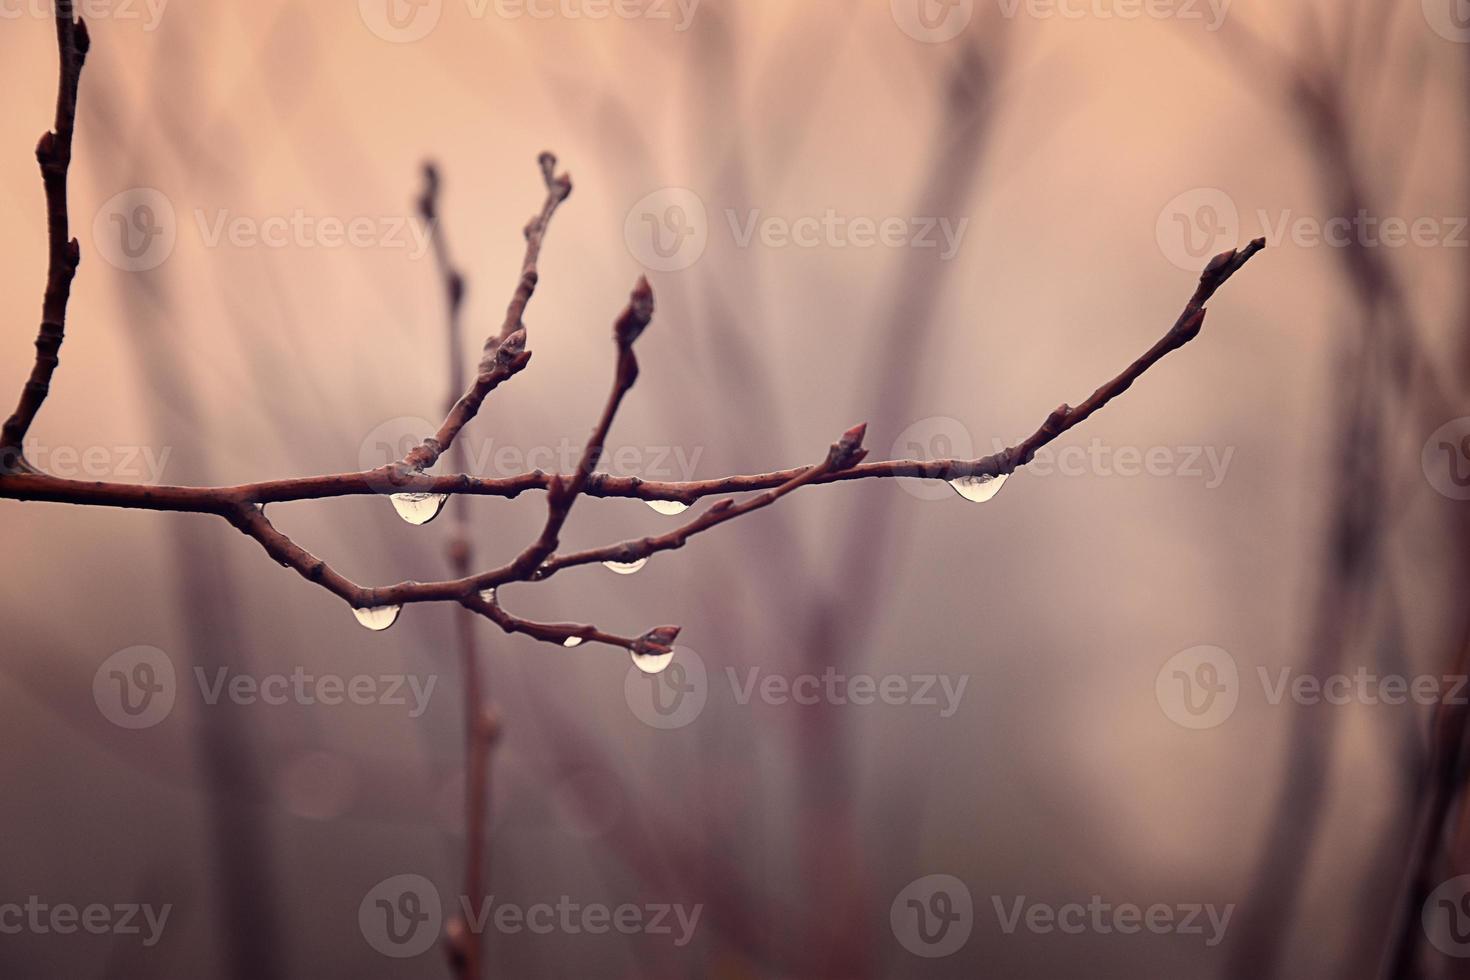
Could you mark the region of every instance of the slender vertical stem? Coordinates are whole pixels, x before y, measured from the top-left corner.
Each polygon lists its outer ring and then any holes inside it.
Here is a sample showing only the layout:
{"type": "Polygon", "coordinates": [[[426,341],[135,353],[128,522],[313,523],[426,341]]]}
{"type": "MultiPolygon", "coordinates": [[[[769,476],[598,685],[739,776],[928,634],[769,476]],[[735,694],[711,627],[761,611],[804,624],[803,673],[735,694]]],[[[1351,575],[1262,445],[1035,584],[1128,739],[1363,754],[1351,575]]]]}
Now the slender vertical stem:
{"type": "MultiPolygon", "coordinates": [[[[464,809],[465,829],[465,852],[462,891],[469,909],[478,910],[483,903],[489,864],[486,824],[490,798],[490,754],[500,725],[486,705],[476,630],[476,613],[462,605],[454,609],[456,643],[460,653],[465,735],[464,809]]],[[[424,165],[425,188],[419,202],[420,213],[428,226],[436,260],[445,282],[448,332],[448,402],[446,411],[453,414],[465,385],[462,316],[465,280],[451,259],[438,212],[439,175],[433,163],[424,165]]],[[[460,980],[480,980],[484,975],[483,936],[458,919],[450,925],[450,959],[460,980]]],[[[459,494],[450,503],[452,534],[447,547],[448,564],[455,578],[469,576],[473,562],[467,499],[459,494]]],[[[462,439],[449,444],[450,461],[456,472],[466,472],[468,460],[462,439]]]]}

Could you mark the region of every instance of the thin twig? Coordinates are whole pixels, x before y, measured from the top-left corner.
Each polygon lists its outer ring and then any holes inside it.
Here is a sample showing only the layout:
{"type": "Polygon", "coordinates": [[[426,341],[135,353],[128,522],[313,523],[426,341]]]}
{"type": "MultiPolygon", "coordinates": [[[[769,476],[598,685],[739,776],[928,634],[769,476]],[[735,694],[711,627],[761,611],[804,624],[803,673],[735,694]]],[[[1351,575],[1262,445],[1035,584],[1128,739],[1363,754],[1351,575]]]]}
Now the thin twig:
{"type": "MultiPolygon", "coordinates": [[[[473,610],[458,608],[453,618],[460,653],[465,733],[464,808],[465,842],[463,893],[467,907],[477,909],[483,905],[489,871],[486,824],[491,792],[491,752],[502,731],[498,717],[486,702],[473,610]]],[[[479,377],[468,393],[456,399],[464,384],[461,316],[466,287],[463,275],[453,262],[439,215],[438,201],[440,182],[436,167],[431,163],[424,165],[425,186],[419,200],[419,212],[428,229],[438,269],[444,281],[447,326],[449,421],[461,412],[464,422],[473,417],[485,395],[499,383],[488,377],[483,360],[479,377]]],[[[484,931],[472,929],[458,916],[446,925],[446,944],[452,965],[461,980],[480,980],[484,975],[484,931]]],[[[453,574],[460,578],[470,573],[473,557],[466,498],[453,499],[453,533],[447,545],[447,560],[453,574]]],[[[463,421],[446,434],[450,421],[439,433],[456,469],[467,465],[463,442],[452,441],[463,421]]],[[[494,368],[506,363],[497,349],[494,368]]]]}
{"type": "MultiPolygon", "coordinates": [[[[578,495],[692,502],[709,495],[780,489],[779,494],[758,504],[763,506],[801,486],[867,478],[910,477],[949,480],[967,476],[1007,474],[1029,462],[1040,449],[1102,408],[1166,355],[1194,339],[1203,327],[1205,302],[1265,244],[1259,238],[1242,249],[1225,252],[1210,262],[1186,307],[1165,335],[1140,357],[1075,408],[1064,405],[1053,411],[1036,431],[1017,446],[975,460],[893,461],[857,464],[839,468],[801,467],[768,473],[677,483],[663,483],[593,473],[616,410],[638,375],[632,344],[652,320],[652,289],[642,279],[614,329],[619,353],[613,390],[575,472],[569,476],[532,472],[501,480],[478,480],[467,475],[406,477],[395,485],[401,491],[516,496],[528,490],[545,490],[548,496],[548,518],[540,536],[510,564],[494,569],[437,583],[402,582],[377,588],[357,585],[275,528],[263,511],[266,503],[382,492],[382,481],[403,467],[392,465],[365,472],[217,488],[149,486],[66,480],[35,472],[0,475],[0,497],[220,515],[259,543],[272,558],[360,609],[436,601],[457,602],[531,637],[564,641],[569,633],[491,613],[495,605],[476,601],[477,594],[513,582],[543,578],[558,568],[586,562],[555,559],[557,536],[578,495]]],[[[528,228],[528,260],[506,322],[511,336],[524,335],[520,317],[535,285],[534,257],[558,197],[552,192],[544,209],[528,228]]],[[[588,627],[583,637],[632,649],[648,635],[631,640],[588,627]]],[[[690,535],[676,532],[651,550],[666,550],[690,535]]],[[[646,546],[637,542],[612,546],[620,555],[646,546]]],[[[701,523],[697,530],[718,525],[746,510],[701,523]]],[[[550,186],[569,187],[560,177],[550,186]]]]}
{"type": "Polygon", "coordinates": [[[0,429],[0,473],[30,469],[23,459],[23,440],[49,392],[51,378],[58,365],[71,286],[80,262],[80,244],[69,236],[69,214],[67,188],[80,76],[91,41],[84,22],[74,18],[72,0],[58,0],[54,11],[59,55],[59,78],[53,130],[42,135],[35,150],[43,178],[48,228],[48,271],[34,365],[16,409],[0,429]]]}

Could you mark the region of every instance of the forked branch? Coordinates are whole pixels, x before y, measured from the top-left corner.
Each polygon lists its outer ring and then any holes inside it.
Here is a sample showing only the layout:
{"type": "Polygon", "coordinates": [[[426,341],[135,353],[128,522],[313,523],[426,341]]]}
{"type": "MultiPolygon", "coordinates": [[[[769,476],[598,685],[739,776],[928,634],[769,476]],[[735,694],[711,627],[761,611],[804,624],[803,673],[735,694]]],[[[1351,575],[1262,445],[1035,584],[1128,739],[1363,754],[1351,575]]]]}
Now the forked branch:
{"type": "MultiPolygon", "coordinates": [[[[903,477],[938,480],[1003,476],[1030,462],[1039,450],[1119,396],[1163,357],[1193,340],[1203,328],[1206,302],[1265,244],[1262,238],[1213,258],[1177,320],[1155,344],[1076,407],[1060,405],[1020,444],[976,459],[863,461],[863,425],[847,430],[820,461],[796,468],[699,481],[657,482],[596,472],[617,411],[639,376],[634,346],[653,321],[654,293],[646,279],[640,279],[613,329],[616,357],[612,389],[574,472],[567,474],[533,471],[502,479],[480,479],[467,474],[434,475],[426,472],[449,450],[495,388],[525,369],[530,359],[524,315],[539,282],[538,263],[552,216],[573,190],[569,176],[556,173],[556,157],[544,152],[538,160],[546,194],[541,208],[526,226],[523,265],[499,331],[488,338],[473,381],[448,411],[439,429],[399,460],[372,470],[221,487],[152,486],[70,480],[42,473],[24,460],[23,438],[47,392],[64,329],[66,305],[79,254],[76,242],[67,239],[66,167],[69,163],[77,84],[87,45],[86,29],[72,18],[70,2],[56,6],[61,65],[56,130],[43,138],[39,149],[47,198],[51,262],[35,367],[16,411],[4,428],[0,497],[87,505],[212,514],[223,518],[259,544],[270,557],[362,611],[429,602],[452,602],[487,618],[506,631],[567,645],[589,640],[648,656],[668,652],[679,630],[660,626],[637,636],[620,636],[589,624],[532,622],[504,610],[496,590],[509,584],[544,580],[563,569],[600,562],[632,562],[684,546],[690,538],[771,504],[801,487],[858,479],[903,477]],[[387,493],[515,497],[527,491],[545,492],[548,511],[540,534],[506,565],[474,573],[456,566],[454,579],[365,587],[350,580],[276,528],[266,515],[266,504],[387,493]],[[742,502],[726,498],[668,533],[576,552],[559,554],[560,535],[579,496],[695,503],[706,496],[754,493],[742,502]]],[[[430,224],[438,219],[433,174],[420,207],[430,224]]],[[[457,315],[464,284],[448,265],[451,315],[457,315]]]]}

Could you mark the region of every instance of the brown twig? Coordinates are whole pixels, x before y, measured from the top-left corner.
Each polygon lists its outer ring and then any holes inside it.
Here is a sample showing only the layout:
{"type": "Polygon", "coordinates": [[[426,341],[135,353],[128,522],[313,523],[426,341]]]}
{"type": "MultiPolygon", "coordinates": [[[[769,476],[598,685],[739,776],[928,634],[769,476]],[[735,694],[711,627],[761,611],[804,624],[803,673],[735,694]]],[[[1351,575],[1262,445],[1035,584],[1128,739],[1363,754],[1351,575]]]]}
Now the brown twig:
{"type": "MultiPolygon", "coordinates": [[[[539,538],[508,565],[438,583],[403,582],[376,588],[355,584],[276,529],[264,513],[265,503],[378,493],[401,463],[363,472],[219,488],[150,486],[68,480],[33,471],[0,475],[0,497],[93,505],[216,514],[258,542],[272,558],[360,609],[451,600],[489,616],[492,604],[475,601],[478,593],[514,582],[540,578],[569,563],[553,557],[557,536],[577,495],[691,502],[710,495],[784,488],[778,497],[800,486],[857,479],[907,477],[948,480],[967,476],[1007,474],[1029,462],[1040,449],[1102,408],[1166,355],[1194,339],[1203,325],[1205,302],[1265,244],[1259,238],[1242,249],[1221,253],[1205,269],[1196,291],[1172,327],[1150,349],[1075,408],[1064,405],[1053,411],[1036,431],[1017,446],[978,459],[899,460],[851,465],[841,468],[802,467],[766,473],[678,483],[661,483],[592,473],[618,405],[638,375],[631,345],[652,318],[652,292],[642,279],[617,324],[618,366],[611,395],[575,473],[569,476],[532,472],[505,479],[481,480],[465,475],[407,477],[393,483],[398,491],[514,497],[530,489],[548,492],[548,519],[539,538]]],[[[515,325],[536,278],[531,257],[506,323],[515,325]]],[[[565,640],[564,632],[528,629],[511,617],[497,622],[538,638],[565,640]]],[[[638,642],[589,628],[586,638],[631,648],[638,642]]],[[[551,197],[527,236],[536,242],[555,205],[551,197]]],[[[635,545],[614,545],[622,554],[635,545]]],[[[705,526],[722,524],[731,514],[705,526]]]]}
{"type": "MultiPolygon", "coordinates": [[[[487,703],[473,610],[458,608],[454,615],[456,637],[460,652],[465,734],[464,808],[465,832],[463,891],[468,908],[480,908],[484,901],[489,870],[486,824],[491,792],[491,752],[502,731],[498,716],[487,703]]],[[[467,465],[463,442],[454,442],[454,435],[477,411],[485,396],[499,383],[494,372],[515,363],[502,357],[503,345],[493,351],[489,343],[476,380],[465,396],[455,396],[464,387],[462,314],[466,280],[452,260],[439,215],[438,201],[440,184],[437,168],[431,162],[424,166],[425,187],[419,199],[419,213],[428,228],[437,266],[444,281],[447,326],[448,370],[448,406],[445,424],[434,444],[441,454],[446,448],[456,469],[467,465]],[[488,372],[485,361],[494,361],[488,372]]],[[[447,947],[453,968],[462,980],[480,980],[484,975],[484,935],[457,917],[447,925],[447,947]]],[[[458,577],[469,575],[474,557],[465,498],[453,499],[453,532],[446,548],[451,572],[458,577]]],[[[529,355],[525,355],[510,374],[524,366],[529,355]]]]}
{"type": "Polygon", "coordinates": [[[53,129],[42,136],[36,148],[45,193],[48,231],[48,271],[33,369],[23,389],[16,409],[0,429],[0,471],[29,468],[24,461],[22,447],[25,435],[49,392],[51,378],[58,365],[71,286],[80,260],[80,244],[70,237],[67,189],[80,77],[90,43],[86,23],[74,18],[71,0],[57,0],[55,21],[59,55],[59,80],[53,129]]]}
{"type": "MultiPolygon", "coordinates": [[[[422,472],[456,444],[456,436],[477,413],[489,391],[527,366],[524,313],[539,280],[538,261],[552,215],[572,190],[569,176],[555,174],[556,157],[544,152],[538,160],[547,193],[541,209],[525,228],[526,248],[520,275],[499,333],[489,339],[475,380],[449,410],[438,432],[397,462],[369,471],[227,487],[146,486],[65,480],[32,469],[20,455],[20,440],[40,398],[6,431],[19,433],[7,445],[19,463],[0,472],[0,497],[219,515],[257,542],[273,559],[360,609],[440,601],[454,602],[493,621],[503,629],[553,643],[575,638],[621,647],[637,654],[666,652],[678,630],[658,626],[637,637],[617,636],[590,625],[534,623],[506,613],[491,590],[510,583],[544,579],[557,570],[597,560],[624,560],[682,546],[691,536],[768,505],[802,486],[850,479],[904,477],[951,480],[968,476],[1007,474],[1031,461],[1037,450],[1097,412],[1166,355],[1194,339],[1203,325],[1205,302],[1265,244],[1261,239],[1216,257],[1204,271],[1193,296],[1168,332],[1151,348],[1077,407],[1060,406],[1020,445],[974,460],[860,462],[861,425],[846,433],[821,464],[782,471],[686,483],[656,483],[595,474],[616,411],[639,375],[634,343],[652,322],[653,289],[641,278],[613,328],[617,359],[612,391],[573,474],[533,472],[502,480],[479,480],[467,475],[430,476],[422,472]],[[515,496],[532,488],[546,491],[548,514],[540,535],[508,565],[469,575],[468,555],[453,579],[428,583],[406,582],[376,588],[357,585],[275,528],[264,511],[268,503],[383,492],[385,485],[398,492],[515,496]],[[580,495],[692,502],[707,495],[744,491],[768,491],[744,504],[722,502],[695,520],[661,537],[629,542],[557,558],[559,534],[580,495]]],[[[77,74],[86,45],[85,28],[71,20],[69,3],[58,4],[58,38],[63,60],[56,135],[42,141],[52,240],[54,282],[49,283],[42,339],[60,335],[66,296],[75,267],[75,243],[66,244],[65,162],[69,160],[77,74]]],[[[448,263],[441,239],[436,246],[445,261],[452,321],[456,323],[464,282],[448,263]]],[[[37,369],[48,380],[54,367],[54,349],[38,343],[37,369]]],[[[426,219],[438,215],[431,188],[427,195],[426,219]]],[[[32,383],[26,391],[45,393],[32,383]]]]}

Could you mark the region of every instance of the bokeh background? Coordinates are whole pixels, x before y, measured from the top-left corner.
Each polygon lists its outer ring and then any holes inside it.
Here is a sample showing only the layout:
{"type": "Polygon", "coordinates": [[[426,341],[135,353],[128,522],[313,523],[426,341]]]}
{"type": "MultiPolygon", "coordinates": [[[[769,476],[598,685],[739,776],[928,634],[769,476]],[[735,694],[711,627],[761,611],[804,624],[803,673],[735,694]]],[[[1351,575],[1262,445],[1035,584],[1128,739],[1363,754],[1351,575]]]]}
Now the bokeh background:
{"type": "MultiPolygon", "coordinates": [[[[497,328],[520,265],[521,228],[542,200],[536,153],[554,149],[577,188],[551,226],[530,313],[532,369],[495,393],[464,438],[477,476],[586,437],[611,378],[610,322],[647,270],[660,308],[639,349],[644,372],[612,431],[630,472],[668,479],[763,471],[814,460],[855,421],[878,456],[981,455],[1023,439],[1060,401],[1079,402],[1163,335],[1211,254],[1265,234],[1271,245],[1218,294],[1204,332],[982,505],[930,484],[884,480],[809,489],[622,576],[592,566],[501,596],[517,613],[631,632],[681,622],[680,680],[699,689],[674,722],[647,710],[652,687],[607,648],[558,649],[479,627],[489,693],[506,729],[493,757],[490,889],[499,905],[701,906],[693,936],[490,929],[493,977],[1451,976],[1469,947],[1420,927],[1425,891],[1468,870],[1458,806],[1429,802],[1458,779],[1455,730],[1436,738],[1432,705],[1273,699],[1264,677],[1401,676],[1462,676],[1470,541],[1459,476],[1467,455],[1470,25],[1452,0],[1273,4],[880,0],[482,3],[466,0],[142,4],[92,7],[70,200],[83,255],[57,381],[27,444],[31,460],[64,476],[211,485],[361,468],[444,407],[447,350],[442,282],[413,218],[424,159],[441,166],[443,229],[469,284],[464,356],[497,328]],[[1094,902],[1231,911],[1222,931],[1010,928],[998,909],[1094,902]],[[750,679],[828,672],[904,682],[901,704],[795,703],[742,693],[750,679]],[[1171,692],[1205,646],[1225,653],[1228,712],[1194,716],[1171,692]],[[780,242],[780,222],[829,215],[902,226],[895,242],[864,247],[830,225],[810,247],[780,242]],[[934,888],[971,903],[945,949],[916,938],[911,896],[935,913],[934,888]],[[1311,232],[1359,211],[1419,227],[1421,240],[1395,245],[1370,232],[1327,243],[1311,232]],[[333,246],[318,223],[366,219],[366,240],[333,246]],[[959,232],[954,249],[912,241],[923,218],[959,232]]],[[[0,658],[0,902],[171,904],[163,935],[0,934],[0,971],[8,977],[446,977],[441,950],[394,958],[375,948],[358,910],[385,878],[419,874],[452,906],[462,873],[462,722],[452,610],[418,605],[377,634],[216,518],[2,501],[4,654],[0,658]],[[208,704],[194,674],[263,677],[300,668],[314,675],[435,678],[426,711],[396,705],[208,704]],[[176,704],[155,726],[130,731],[100,711],[93,680],[109,655],[140,644],[163,650],[177,671],[176,704]]],[[[56,51],[48,3],[0,1],[3,392],[24,382],[44,277],[44,207],[32,149],[53,111],[56,51]]],[[[275,505],[278,526],[363,584],[444,577],[448,521],[410,527],[380,498],[275,505]]],[[[469,502],[478,561],[499,565],[536,534],[545,505],[535,496],[469,502]]],[[[585,500],[563,538],[575,548],[666,530],[671,523],[638,501],[585,500]]]]}

